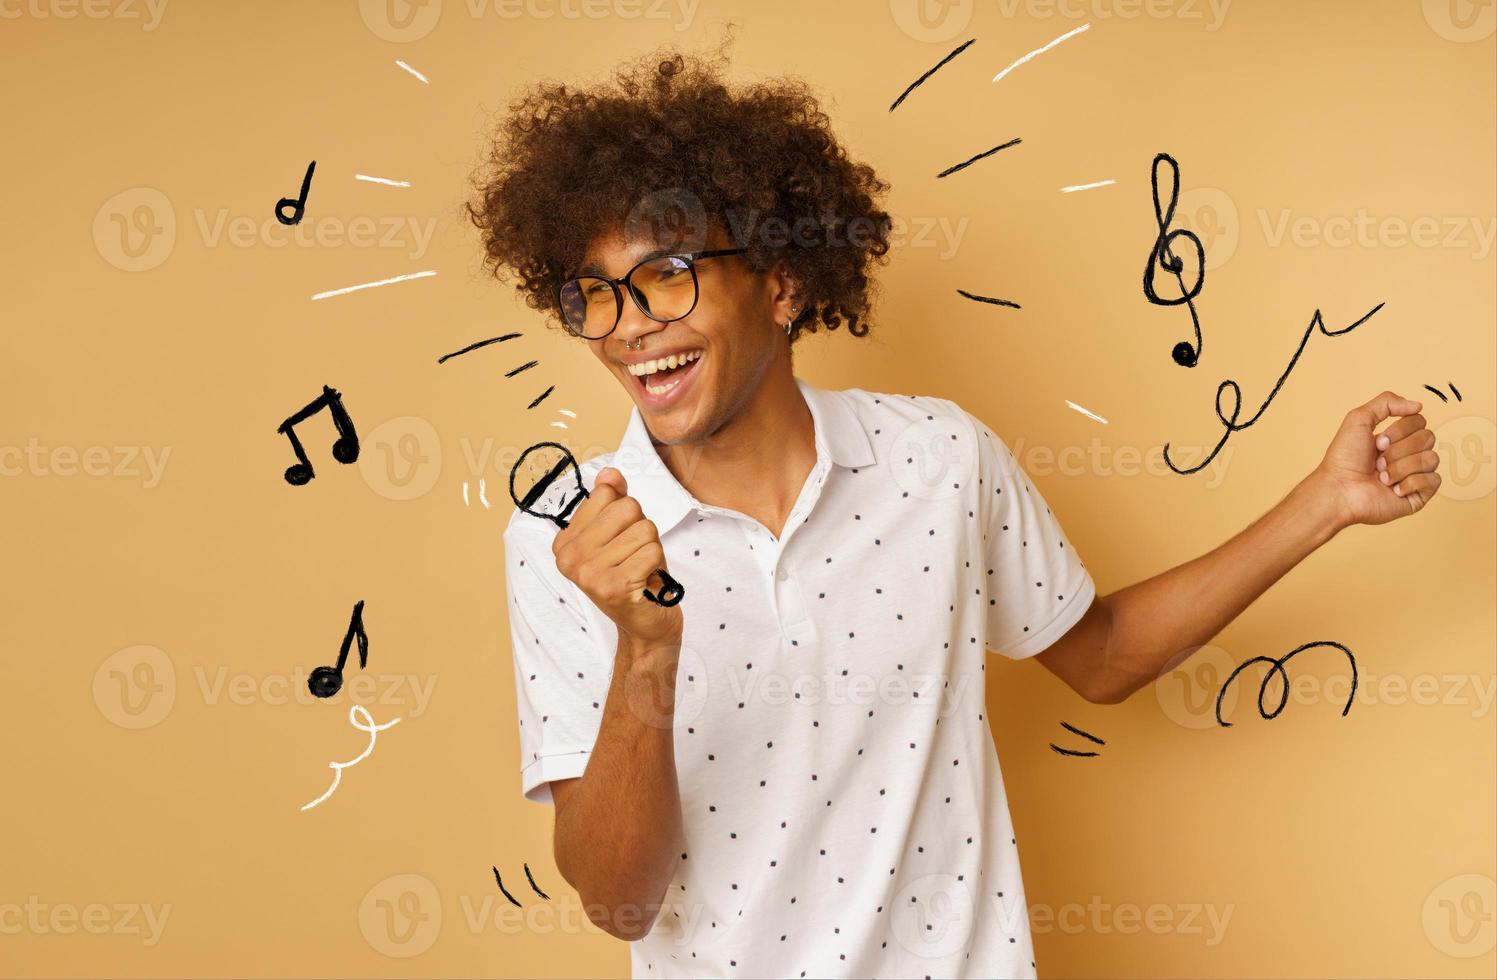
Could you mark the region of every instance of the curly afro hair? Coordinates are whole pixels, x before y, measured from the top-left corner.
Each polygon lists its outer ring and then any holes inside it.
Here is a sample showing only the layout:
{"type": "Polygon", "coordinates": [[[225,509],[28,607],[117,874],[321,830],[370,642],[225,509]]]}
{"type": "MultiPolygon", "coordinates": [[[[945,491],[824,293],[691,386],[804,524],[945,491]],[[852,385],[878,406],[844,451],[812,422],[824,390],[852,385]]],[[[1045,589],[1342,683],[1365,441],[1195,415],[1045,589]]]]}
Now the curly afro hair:
{"type": "Polygon", "coordinates": [[[512,270],[529,307],[561,318],[556,293],[598,235],[617,230],[632,238],[644,226],[663,247],[703,248],[712,227],[727,233],[751,269],[762,273],[781,261],[797,285],[798,314],[790,339],[844,322],[855,337],[868,334],[871,259],[887,260],[891,218],[874,200],[890,187],[869,166],[849,159],[807,84],[794,76],[734,87],[723,79],[725,60],[721,47],[714,58],[685,55],[670,45],[615,68],[612,79],[586,89],[552,81],[538,82],[513,101],[475,182],[477,193],[466,209],[482,234],[487,267],[503,282],[512,270]]]}

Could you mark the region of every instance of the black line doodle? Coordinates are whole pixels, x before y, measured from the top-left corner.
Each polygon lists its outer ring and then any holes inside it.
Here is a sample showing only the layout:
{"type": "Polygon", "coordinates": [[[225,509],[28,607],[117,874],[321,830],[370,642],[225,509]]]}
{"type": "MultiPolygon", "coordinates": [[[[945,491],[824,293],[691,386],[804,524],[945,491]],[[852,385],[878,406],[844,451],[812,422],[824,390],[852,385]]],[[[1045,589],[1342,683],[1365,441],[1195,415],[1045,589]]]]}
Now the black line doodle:
{"type": "Polygon", "coordinates": [[[918,87],[922,84],[938,70],[949,62],[975,42],[975,37],[956,48],[935,65],[910,84],[890,106],[888,111],[892,112],[918,87]]]}
{"type": "Polygon", "coordinates": [[[1217,390],[1215,406],[1218,417],[1226,428],[1222,437],[1205,459],[1195,466],[1184,469],[1178,468],[1170,458],[1170,443],[1164,444],[1163,455],[1166,463],[1176,474],[1189,475],[1206,467],[1220,451],[1232,433],[1248,428],[1259,419],[1282,387],[1295,366],[1311,335],[1317,329],[1328,337],[1340,336],[1350,332],[1364,323],[1384,307],[1386,303],[1379,303],[1367,313],[1347,327],[1334,331],[1326,330],[1320,309],[1316,310],[1292,358],[1258,411],[1245,422],[1237,423],[1242,405],[1241,387],[1231,379],[1222,381],[1217,390]],[[1234,404],[1230,414],[1223,412],[1221,397],[1223,392],[1230,388],[1233,392],[1234,404]]]}
{"type": "Polygon", "coordinates": [[[536,883],[527,863],[523,866],[528,881],[535,892],[544,899],[549,900],[549,895],[542,891],[536,883]]]}
{"type": "Polygon", "coordinates": [[[275,209],[276,218],[281,224],[291,226],[299,224],[303,217],[310,184],[315,166],[315,159],[309,163],[298,196],[294,198],[282,198],[278,200],[275,209]],[[290,205],[290,218],[282,211],[290,205]]]}
{"type": "MultiPolygon", "coordinates": [[[[519,901],[512,895],[504,885],[496,865],[491,868],[498,886],[507,899],[514,905],[518,907],[523,907],[519,901]]],[[[546,900],[550,898],[536,883],[527,863],[524,867],[525,874],[530,885],[537,895],[546,900]]]]}
{"type": "MultiPolygon", "coordinates": [[[[1444,403],[1448,403],[1449,400],[1442,391],[1425,383],[1423,387],[1434,394],[1444,403]]],[[[1452,382],[1447,382],[1448,387],[1454,395],[1457,402],[1463,402],[1462,395],[1452,382]]]]}
{"type": "Polygon", "coordinates": [[[1278,659],[1263,656],[1256,656],[1246,661],[1233,670],[1224,683],[1216,701],[1215,716],[1220,727],[1233,727],[1221,715],[1222,705],[1227,689],[1235,678],[1247,667],[1260,661],[1270,665],[1261,682],[1257,702],[1260,716],[1267,720],[1271,720],[1279,715],[1286,705],[1289,694],[1289,679],[1284,667],[1291,658],[1308,649],[1319,647],[1330,647],[1345,653],[1351,668],[1351,684],[1346,703],[1341,713],[1343,717],[1347,715],[1354,700],[1358,677],[1355,657],[1347,647],[1334,641],[1314,641],[1301,645],[1278,659]],[[1279,704],[1271,710],[1266,709],[1263,702],[1270,678],[1276,674],[1281,678],[1281,695],[1279,704]]]}
{"type": "Polygon", "coordinates": [[[367,667],[369,640],[362,620],[363,600],[359,600],[354,606],[350,622],[341,644],[336,666],[318,666],[308,676],[308,687],[312,694],[319,698],[330,698],[339,692],[343,682],[343,670],[351,647],[356,638],[361,671],[367,667]]]}
{"type": "Polygon", "coordinates": [[[1000,151],[1016,145],[1022,142],[1022,138],[1016,138],[1010,141],[978,154],[937,174],[937,179],[942,178],[959,171],[982,159],[1000,151]]]}
{"type": "Polygon", "coordinates": [[[492,870],[499,888],[504,895],[511,903],[517,907],[523,907],[521,903],[513,896],[503,884],[501,875],[498,871],[497,866],[493,866],[492,870]]]}
{"type": "Polygon", "coordinates": [[[555,389],[555,385],[551,385],[531,402],[527,405],[527,409],[533,409],[544,401],[555,389]]]}
{"type": "Polygon", "coordinates": [[[506,373],[504,377],[510,378],[522,372],[538,365],[540,361],[532,360],[506,373]]]}
{"type": "Polygon", "coordinates": [[[439,357],[436,363],[440,364],[450,359],[495,343],[501,342],[521,337],[521,333],[514,332],[488,339],[471,344],[457,351],[439,357]]]}
{"type": "MultiPolygon", "coordinates": [[[[1105,746],[1106,742],[1100,738],[1082,730],[1061,720],[1060,725],[1068,731],[1090,741],[1095,744],[1105,746]]],[[[1096,751],[1087,751],[1064,749],[1052,742],[1049,747],[1058,754],[1071,757],[1095,757],[1100,754],[1096,751]]]]}
{"type": "MultiPolygon", "coordinates": [[[[583,486],[581,472],[572,453],[559,443],[545,442],[528,447],[518,458],[511,471],[509,483],[510,496],[520,510],[528,514],[553,521],[564,530],[568,525],[568,516],[590,494],[583,486]],[[541,450],[554,450],[560,457],[545,470],[543,454],[535,458],[527,475],[540,474],[523,496],[517,492],[517,482],[528,459],[541,450]],[[575,481],[575,490],[558,484],[569,469],[575,481]],[[558,492],[543,500],[554,487],[558,492]]],[[[657,569],[656,573],[664,583],[659,595],[647,588],[642,591],[645,598],[659,605],[668,607],[678,604],[684,595],[684,589],[665,569],[657,569]]]]}
{"type": "Polygon", "coordinates": [[[1158,231],[1143,274],[1143,289],[1149,302],[1161,306],[1186,305],[1190,313],[1195,336],[1195,344],[1185,341],[1177,343],[1172,350],[1172,359],[1183,367],[1194,367],[1198,362],[1203,345],[1203,336],[1198,313],[1194,301],[1204,287],[1206,252],[1200,238],[1188,229],[1180,228],[1171,231],[1169,227],[1173,219],[1179,195],[1180,171],[1177,163],[1168,153],[1158,153],[1154,159],[1151,174],[1154,212],[1158,231]],[[1191,286],[1187,287],[1182,273],[1186,263],[1171,250],[1175,240],[1182,238],[1189,242],[1195,252],[1195,277],[1191,286]],[[1156,265],[1175,276],[1181,295],[1177,298],[1164,298],[1157,293],[1155,287],[1156,265]],[[1159,180],[1161,162],[1170,169],[1169,204],[1161,211],[1159,180]]]}
{"type": "Polygon", "coordinates": [[[350,464],[356,462],[359,455],[359,441],[353,422],[343,405],[340,392],[324,384],[322,394],[281,424],[276,431],[287,436],[298,461],[286,470],[284,476],[286,482],[294,486],[304,485],[316,476],[311,463],[295,431],[295,426],[326,407],[329,411],[338,436],[332,447],[332,455],[339,463],[350,464]]]}
{"type": "Polygon", "coordinates": [[[979,302],[997,305],[1017,309],[1021,309],[1020,304],[1008,300],[974,294],[958,288],[957,293],[966,298],[979,302]]]}

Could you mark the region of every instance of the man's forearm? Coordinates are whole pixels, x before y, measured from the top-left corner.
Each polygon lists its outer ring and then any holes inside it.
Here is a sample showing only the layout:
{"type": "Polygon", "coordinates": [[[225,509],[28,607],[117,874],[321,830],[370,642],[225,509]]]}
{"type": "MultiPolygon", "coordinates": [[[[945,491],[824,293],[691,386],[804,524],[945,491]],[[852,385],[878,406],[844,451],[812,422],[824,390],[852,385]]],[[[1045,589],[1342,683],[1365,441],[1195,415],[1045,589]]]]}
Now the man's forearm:
{"type": "Polygon", "coordinates": [[[598,733],[586,770],[556,820],[555,849],[558,868],[579,893],[594,923],[620,938],[633,941],[649,931],[683,848],[681,807],[674,758],[674,694],[679,645],[642,652],[622,635],[598,733]],[[595,917],[593,912],[606,910],[606,917],[595,917]]]}
{"type": "Polygon", "coordinates": [[[1171,661],[1186,650],[1205,644],[1275,582],[1317,548],[1331,539],[1344,525],[1329,494],[1307,479],[1254,523],[1212,552],[1110,595],[1105,599],[1111,614],[1099,686],[1109,695],[1104,700],[1121,700],[1154,680],[1171,661]]]}

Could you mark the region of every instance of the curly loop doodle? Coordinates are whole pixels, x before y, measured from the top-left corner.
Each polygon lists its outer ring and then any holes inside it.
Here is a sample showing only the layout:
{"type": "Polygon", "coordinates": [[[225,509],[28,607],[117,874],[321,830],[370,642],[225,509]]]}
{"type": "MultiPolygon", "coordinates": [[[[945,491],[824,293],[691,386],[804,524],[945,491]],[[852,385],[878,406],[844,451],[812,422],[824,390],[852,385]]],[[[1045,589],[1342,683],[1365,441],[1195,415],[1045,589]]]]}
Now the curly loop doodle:
{"type": "Polygon", "coordinates": [[[1316,310],[1293,356],[1259,409],[1246,421],[1238,422],[1242,409],[1242,392],[1237,382],[1228,378],[1219,384],[1215,400],[1216,413],[1225,430],[1221,438],[1206,457],[1195,466],[1184,468],[1176,466],[1170,455],[1170,443],[1163,446],[1163,456],[1167,466],[1178,475],[1190,475],[1208,466],[1224,446],[1233,433],[1248,428],[1258,421],[1283,386],[1296,365],[1313,333],[1317,331],[1328,337],[1337,337],[1355,330],[1383,308],[1386,303],[1380,303],[1349,326],[1334,330],[1327,329],[1320,310],[1316,310]],[[1229,411],[1223,411],[1222,396],[1227,390],[1233,394],[1233,408],[1229,411]]]}
{"type": "Polygon", "coordinates": [[[1287,704],[1289,689],[1289,678],[1284,668],[1288,661],[1303,651],[1318,647],[1332,647],[1345,654],[1351,667],[1351,684],[1346,703],[1341,713],[1343,717],[1347,715],[1353,702],[1357,686],[1357,671],[1355,657],[1347,647],[1333,641],[1314,641],[1301,645],[1278,659],[1265,656],[1256,656],[1244,662],[1234,669],[1222,686],[1216,701],[1215,716],[1220,727],[1233,727],[1222,718],[1222,704],[1228,688],[1241,672],[1254,663],[1263,662],[1271,665],[1261,681],[1257,702],[1259,713],[1265,720],[1271,720],[1279,715],[1287,704]],[[1270,679],[1277,674],[1281,680],[1280,702],[1272,710],[1265,708],[1264,701],[1270,679]]]}

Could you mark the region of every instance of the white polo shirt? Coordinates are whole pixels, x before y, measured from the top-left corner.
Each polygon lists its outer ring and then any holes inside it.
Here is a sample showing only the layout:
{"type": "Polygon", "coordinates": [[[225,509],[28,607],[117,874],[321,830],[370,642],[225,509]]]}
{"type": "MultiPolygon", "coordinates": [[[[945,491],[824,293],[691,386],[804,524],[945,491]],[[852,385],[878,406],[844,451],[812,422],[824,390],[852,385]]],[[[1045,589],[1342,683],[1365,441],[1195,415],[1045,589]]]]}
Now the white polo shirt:
{"type": "MultiPolygon", "coordinates": [[[[1080,619],[1095,595],[1092,580],[1049,509],[1000,438],[954,403],[940,398],[819,389],[796,379],[814,420],[817,460],[778,539],[754,518],[695,500],[662,464],[636,408],[618,450],[581,463],[584,487],[608,464],[623,472],[645,515],[658,525],[670,572],[683,585],[684,641],[675,694],[675,757],[684,817],[685,849],[651,933],[631,945],[633,977],[1034,977],[1036,972],[1014,833],[985,710],[985,650],[1019,660],[1043,651],[1080,619]]],[[[548,781],[582,776],[599,727],[613,664],[617,628],[554,566],[554,523],[516,511],[503,534],[517,690],[523,791],[530,800],[550,802],[548,781]]]]}

